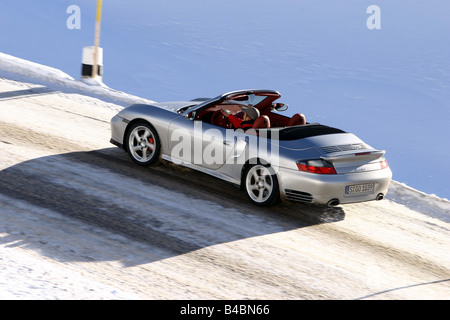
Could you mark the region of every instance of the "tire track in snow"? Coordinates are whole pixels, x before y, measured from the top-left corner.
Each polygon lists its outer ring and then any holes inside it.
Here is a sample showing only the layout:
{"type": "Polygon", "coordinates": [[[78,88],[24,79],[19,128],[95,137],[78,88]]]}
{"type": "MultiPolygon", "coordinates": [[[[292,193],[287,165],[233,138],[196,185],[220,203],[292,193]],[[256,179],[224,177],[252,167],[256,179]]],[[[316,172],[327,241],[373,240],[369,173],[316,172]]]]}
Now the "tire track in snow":
{"type": "MultiPolygon", "coordinates": [[[[27,169],[25,164],[21,164],[20,168],[16,166],[7,169],[0,172],[0,190],[4,195],[36,205],[62,214],[68,217],[74,218],[104,229],[121,234],[133,239],[149,243],[171,251],[177,254],[199,249],[198,246],[155,230],[152,225],[158,225],[158,220],[149,218],[145,221],[133,219],[135,213],[117,205],[110,201],[106,201],[94,195],[90,196],[70,187],[64,187],[60,184],[55,184],[51,178],[53,174],[52,169],[38,173],[33,168],[27,169]]],[[[38,164],[44,167],[48,164],[44,161],[38,164]]]]}

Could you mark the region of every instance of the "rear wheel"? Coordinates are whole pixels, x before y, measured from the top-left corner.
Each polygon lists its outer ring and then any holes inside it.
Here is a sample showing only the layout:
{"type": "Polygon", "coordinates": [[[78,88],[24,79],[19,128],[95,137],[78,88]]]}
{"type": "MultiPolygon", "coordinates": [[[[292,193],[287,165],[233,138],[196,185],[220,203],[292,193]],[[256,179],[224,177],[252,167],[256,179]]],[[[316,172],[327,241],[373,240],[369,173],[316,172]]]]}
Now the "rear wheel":
{"type": "Polygon", "coordinates": [[[160,142],[156,131],[148,122],[141,121],[132,125],[129,129],[127,133],[126,140],[126,148],[129,155],[132,160],[136,163],[143,166],[147,166],[158,161],[159,156],[160,146],[160,142]]]}
{"type": "Polygon", "coordinates": [[[248,167],[244,175],[244,188],[249,198],[253,203],[257,205],[264,206],[269,205],[275,202],[279,199],[279,188],[278,181],[276,176],[268,165],[256,164],[248,167]]]}

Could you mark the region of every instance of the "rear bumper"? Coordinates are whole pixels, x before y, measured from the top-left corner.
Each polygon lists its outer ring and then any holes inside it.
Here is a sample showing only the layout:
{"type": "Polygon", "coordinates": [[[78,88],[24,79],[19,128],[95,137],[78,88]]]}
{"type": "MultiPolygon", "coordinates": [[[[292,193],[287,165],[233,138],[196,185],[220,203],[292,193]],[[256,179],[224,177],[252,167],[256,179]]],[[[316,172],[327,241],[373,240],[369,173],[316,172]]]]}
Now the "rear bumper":
{"type": "Polygon", "coordinates": [[[378,200],[386,195],[389,184],[392,178],[392,171],[388,168],[374,171],[366,172],[342,174],[334,174],[332,175],[308,173],[290,169],[280,168],[278,174],[278,178],[280,185],[280,193],[283,199],[287,200],[319,204],[333,204],[331,205],[370,201],[373,200],[378,200]],[[352,194],[346,194],[346,186],[363,185],[374,183],[373,190],[352,194]]]}

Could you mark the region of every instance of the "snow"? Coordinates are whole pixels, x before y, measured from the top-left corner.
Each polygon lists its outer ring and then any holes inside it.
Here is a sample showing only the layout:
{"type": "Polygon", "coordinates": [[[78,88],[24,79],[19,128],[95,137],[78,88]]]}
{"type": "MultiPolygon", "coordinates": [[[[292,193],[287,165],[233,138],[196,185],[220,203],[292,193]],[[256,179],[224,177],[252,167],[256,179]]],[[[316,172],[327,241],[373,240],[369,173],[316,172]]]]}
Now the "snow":
{"type": "MultiPolygon", "coordinates": [[[[382,30],[368,30],[364,24],[368,16],[364,10],[372,3],[357,1],[309,3],[286,1],[240,1],[170,1],[154,1],[144,4],[140,1],[112,1],[104,2],[102,37],[105,59],[104,83],[80,80],[81,48],[90,45],[94,12],[92,1],[61,1],[57,3],[20,0],[4,5],[0,13],[0,35],[4,53],[0,53],[0,77],[37,84],[63,93],[76,93],[102,101],[92,113],[113,112],[132,103],[187,99],[217,95],[224,92],[243,88],[260,87],[280,90],[284,95],[283,101],[291,105],[290,112],[302,111],[307,114],[308,120],[336,126],[353,132],[373,146],[387,149],[387,158],[395,176],[387,196],[389,200],[434,219],[450,224],[450,188],[450,170],[446,169],[450,153],[450,62],[450,32],[450,20],[446,17],[450,7],[449,1],[419,1],[412,4],[406,1],[376,1],[382,11],[382,30]],[[65,26],[67,6],[77,4],[82,10],[82,29],[69,31],[65,26]]],[[[39,230],[39,234],[52,233],[52,244],[68,255],[72,254],[66,240],[79,242],[77,255],[85,251],[86,263],[91,263],[89,256],[105,254],[89,247],[107,239],[114,243],[117,256],[126,257],[125,239],[115,234],[91,229],[81,236],[77,234],[86,227],[80,222],[72,221],[67,230],[59,230],[61,216],[49,210],[40,209],[38,221],[32,215],[37,208],[25,202],[17,202],[12,206],[7,196],[0,195],[2,210],[9,218],[0,222],[0,299],[140,299],[138,295],[121,290],[113,281],[111,285],[96,281],[94,276],[87,276],[75,266],[43,256],[22,242],[21,229],[10,229],[14,226],[39,230]]],[[[82,188],[78,180],[88,178],[82,176],[83,167],[73,166],[73,189],[82,188]]],[[[146,250],[138,243],[133,243],[134,250],[146,250]]],[[[269,226],[270,233],[277,233],[277,225],[269,226]]],[[[106,175],[99,170],[92,180],[106,175]]],[[[187,228],[185,237],[195,236],[187,228]]],[[[203,203],[198,207],[208,207],[215,204],[203,203]]],[[[112,196],[103,193],[105,200],[112,196]]],[[[9,163],[1,163],[3,170],[9,163]]],[[[114,260],[109,254],[106,260],[114,260]]]]}
{"type": "Polygon", "coordinates": [[[67,74],[59,70],[53,68],[5,54],[0,52],[0,76],[7,77],[19,80],[27,80],[32,79],[39,84],[49,86],[54,90],[61,90],[74,93],[78,92],[84,95],[101,98],[105,101],[109,101],[122,106],[126,106],[135,103],[155,103],[152,100],[141,98],[112,89],[107,86],[102,82],[96,79],[82,79],[76,80],[67,74]]]}
{"type": "MultiPolygon", "coordinates": [[[[450,6],[448,0],[417,1],[413,2],[381,0],[371,3],[357,0],[320,2],[252,0],[240,1],[175,0],[170,2],[159,0],[148,2],[111,0],[103,4],[101,44],[104,50],[104,82],[110,87],[147,99],[162,101],[188,100],[199,97],[214,97],[224,92],[246,88],[263,88],[279,90],[283,95],[282,99],[291,106],[290,112],[304,112],[309,122],[319,122],[351,131],[376,148],[386,149],[388,160],[396,180],[423,191],[444,198],[450,198],[450,172],[441,162],[450,157],[450,105],[450,32],[450,21],[447,16],[450,6]],[[366,11],[371,4],[379,5],[381,12],[381,29],[369,30],[365,24],[370,15],[366,11]]],[[[62,70],[75,79],[80,78],[82,48],[93,44],[96,1],[84,0],[45,1],[20,0],[9,4],[0,11],[2,52],[62,70]],[[65,25],[70,16],[66,11],[70,5],[78,5],[81,11],[81,28],[71,30],[65,25]]]]}

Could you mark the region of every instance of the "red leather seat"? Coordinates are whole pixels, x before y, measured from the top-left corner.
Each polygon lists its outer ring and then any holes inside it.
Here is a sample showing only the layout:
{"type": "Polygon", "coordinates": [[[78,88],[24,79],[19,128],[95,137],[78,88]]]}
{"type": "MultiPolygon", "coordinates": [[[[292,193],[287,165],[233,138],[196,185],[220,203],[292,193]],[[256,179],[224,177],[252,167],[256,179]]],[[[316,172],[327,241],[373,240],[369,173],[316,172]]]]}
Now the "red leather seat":
{"type": "Polygon", "coordinates": [[[270,120],[268,116],[266,115],[261,115],[263,116],[259,116],[254,122],[252,128],[256,129],[259,128],[270,128],[270,120]]]}
{"type": "Polygon", "coordinates": [[[288,122],[287,126],[303,125],[306,124],[306,119],[304,115],[300,113],[296,113],[298,114],[293,115],[289,121],[288,122]]]}

